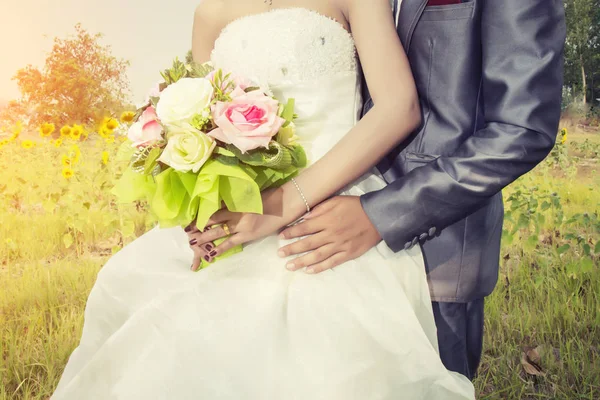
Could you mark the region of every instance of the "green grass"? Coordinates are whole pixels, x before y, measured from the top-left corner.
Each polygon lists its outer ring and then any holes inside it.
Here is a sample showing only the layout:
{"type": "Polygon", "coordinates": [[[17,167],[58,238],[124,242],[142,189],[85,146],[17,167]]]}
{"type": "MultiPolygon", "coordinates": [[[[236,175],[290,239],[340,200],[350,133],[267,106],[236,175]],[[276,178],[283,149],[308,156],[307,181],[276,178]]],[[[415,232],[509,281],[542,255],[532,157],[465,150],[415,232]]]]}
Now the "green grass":
{"type": "MultiPolygon", "coordinates": [[[[600,147],[600,134],[569,134],[568,147],[561,150],[567,157],[556,156],[555,168],[545,163],[510,187],[505,193],[508,213],[502,255],[501,276],[496,290],[486,301],[484,354],[479,376],[475,382],[479,399],[600,399],[600,273],[596,246],[599,241],[600,179],[595,169],[598,160],[579,153],[595,150],[579,146],[587,139],[600,147]],[[536,376],[524,371],[521,360],[524,352],[536,347],[541,359],[533,359],[541,370],[536,376]]],[[[142,205],[123,207],[114,204],[107,190],[118,166],[101,164],[101,151],[109,151],[112,160],[116,152],[116,145],[81,143],[82,160],[74,165],[75,176],[68,182],[61,175],[60,155],[69,153],[69,143],[57,148],[43,143],[27,151],[13,142],[0,149],[4,169],[0,192],[0,363],[0,399],[48,399],[56,385],[70,353],[78,343],[83,320],[83,308],[98,271],[111,254],[141,234],[152,224],[142,205]]]]}

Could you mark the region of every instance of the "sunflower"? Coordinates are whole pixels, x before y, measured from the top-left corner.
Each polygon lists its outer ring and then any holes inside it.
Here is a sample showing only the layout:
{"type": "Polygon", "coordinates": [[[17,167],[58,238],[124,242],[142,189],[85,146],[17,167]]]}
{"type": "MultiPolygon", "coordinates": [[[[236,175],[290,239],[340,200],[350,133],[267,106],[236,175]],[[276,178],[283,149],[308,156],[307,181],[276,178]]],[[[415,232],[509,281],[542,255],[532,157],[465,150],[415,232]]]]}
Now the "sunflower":
{"type": "Polygon", "coordinates": [[[29,140],[23,140],[21,144],[24,149],[31,149],[34,145],[33,141],[29,140]]]}
{"type": "Polygon", "coordinates": [[[53,132],[54,134],[55,129],[55,125],[52,123],[44,123],[38,128],[41,137],[48,137],[52,135],[53,132]]]}
{"type": "Polygon", "coordinates": [[[59,147],[62,145],[63,141],[63,139],[59,139],[61,138],[57,139],[53,142],[54,146],[58,148],[59,147]]]}
{"type": "Polygon", "coordinates": [[[107,165],[109,160],[109,153],[107,151],[103,151],[102,154],[102,163],[105,165],[107,165]]]}
{"type": "Polygon", "coordinates": [[[72,129],[71,130],[70,135],[72,139],[79,140],[81,136],[84,132],[84,129],[82,125],[73,125],[72,129]]]}
{"type": "Polygon", "coordinates": [[[112,131],[118,127],[119,126],[119,122],[114,118],[110,117],[105,117],[102,124],[104,127],[105,125],[108,130],[112,131]]]}
{"type": "Polygon", "coordinates": [[[134,116],[135,118],[135,113],[131,111],[125,111],[121,114],[120,118],[121,122],[125,123],[129,123],[133,122],[134,116]]]}
{"type": "Polygon", "coordinates": [[[566,128],[564,128],[560,130],[561,136],[561,144],[565,144],[567,141],[568,137],[568,133],[566,128]]]}
{"type": "Polygon", "coordinates": [[[73,177],[74,175],[74,170],[69,167],[64,167],[62,171],[62,175],[65,179],[69,179],[73,177]]]}
{"type": "Polygon", "coordinates": [[[13,132],[10,138],[10,140],[14,140],[19,137],[23,129],[21,122],[17,122],[16,126],[14,127],[13,132]]]}
{"type": "Polygon", "coordinates": [[[67,125],[64,125],[60,130],[61,137],[67,137],[71,135],[71,127],[67,125]]]}
{"type": "Polygon", "coordinates": [[[112,135],[112,132],[107,126],[103,125],[102,125],[99,130],[99,134],[102,138],[106,138],[112,135]]]}
{"type": "Polygon", "coordinates": [[[66,155],[62,155],[61,164],[62,162],[63,167],[70,167],[72,163],[70,157],[66,155]]]}
{"type": "Polygon", "coordinates": [[[71,155],[71,159],[73,164],[78,163],[80,159],[81,153],[81,152],[79,148],[76,144],[73,144],[69,149],[68,154],[71,155]]]}

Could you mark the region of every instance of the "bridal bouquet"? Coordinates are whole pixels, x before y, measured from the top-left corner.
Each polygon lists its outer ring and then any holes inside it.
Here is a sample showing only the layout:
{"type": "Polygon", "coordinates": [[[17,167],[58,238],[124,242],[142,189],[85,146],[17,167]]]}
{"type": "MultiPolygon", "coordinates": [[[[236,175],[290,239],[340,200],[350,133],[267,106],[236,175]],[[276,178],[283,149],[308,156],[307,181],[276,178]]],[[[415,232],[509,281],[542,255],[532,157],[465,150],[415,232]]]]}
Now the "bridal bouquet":
{"type": "MultiPolygon", "coordinates": [[[[119,158],[129,164],[111,192],[122,202],[146,200],[160,227],[186,226],[195,220],[198,228],[203,229],[212,215],[224,206],[233,212],[263,213],[261,191],[281,185],[296,175],[308,163],[302,147],[295,143],[294,99],[282,104],[247,79],[216,70],[209,64],[186,64],[176,59],[171,68],[161,73],[164,81],[152,90],[144,104],[139,108],[127,134],[128,140],[119,148],[119,158]]],[[[240,248],[229,252],[239,252],[240,248]]]]}

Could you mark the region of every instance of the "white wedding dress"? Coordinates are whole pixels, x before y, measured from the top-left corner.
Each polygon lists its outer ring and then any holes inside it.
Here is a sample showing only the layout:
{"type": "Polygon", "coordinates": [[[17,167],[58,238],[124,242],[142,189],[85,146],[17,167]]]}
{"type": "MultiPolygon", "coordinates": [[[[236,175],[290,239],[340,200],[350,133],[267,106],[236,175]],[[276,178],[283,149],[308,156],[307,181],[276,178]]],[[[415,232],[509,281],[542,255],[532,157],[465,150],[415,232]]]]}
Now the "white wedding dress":
{"type": "MultiPolygon", "coordinates": [[[[243,252],[222,260],[199,272],[190,272],[192,255],[185,232],[181,228],[165,229],[154,228],[117,253],[101,270],[86,306],[83,334],[79,347],[73,352],[52,400],[86,400],[90,399],[319,400],[392,400],[403,399],[436,400],[474,399],[473,385],[463,376],[446,371],[439,359],[434,321],[420,247],[394,254],[383,242],[358,259],[317,275],[288,271],[276,252],[283,243],[274,235],[248,245],[243,252]]],[[[339,23],[313,11],[301,8],[275,10],[241,18],[227,25],[216,42],[212,57],[214,65],[269,85],[278,99],[295,98],[298,116],[297,133],[312,162],[325,154],[356,122],[361,109],[360,78],[352,37],[339,23]]],[[[356,195],[385,187],[382,178],[369,173],[342,193],[356,195]]]]}

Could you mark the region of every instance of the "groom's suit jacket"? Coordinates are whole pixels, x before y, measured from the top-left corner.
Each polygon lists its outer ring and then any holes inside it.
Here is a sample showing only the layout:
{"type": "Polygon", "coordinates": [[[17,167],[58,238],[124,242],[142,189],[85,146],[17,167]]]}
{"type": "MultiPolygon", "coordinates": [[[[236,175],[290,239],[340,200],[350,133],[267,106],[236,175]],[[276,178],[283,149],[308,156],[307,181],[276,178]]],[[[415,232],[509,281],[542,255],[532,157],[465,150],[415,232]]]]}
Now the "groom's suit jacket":
{"type": "MultiPolygon", "coordinates": [[[[466,302],[490,294],[497,282],[503,216],[502,189],[544,159],[554,145],[559,122],[562,82],[563,51],[566,32],[563,0],[471,0],[458,4],[427,6],[427,0],[403,0],[399,10],[396,6],[397,31],[408,55],[418,90],[422,112],[422,126],[377,166],[389,184],[385,189],[361,196],[363,208],[389,247],[396,252],[421,243],[433,301],[466,302]]],[[[370,96],[365,94],[365,113],[373,106],[370,96]]]]}

